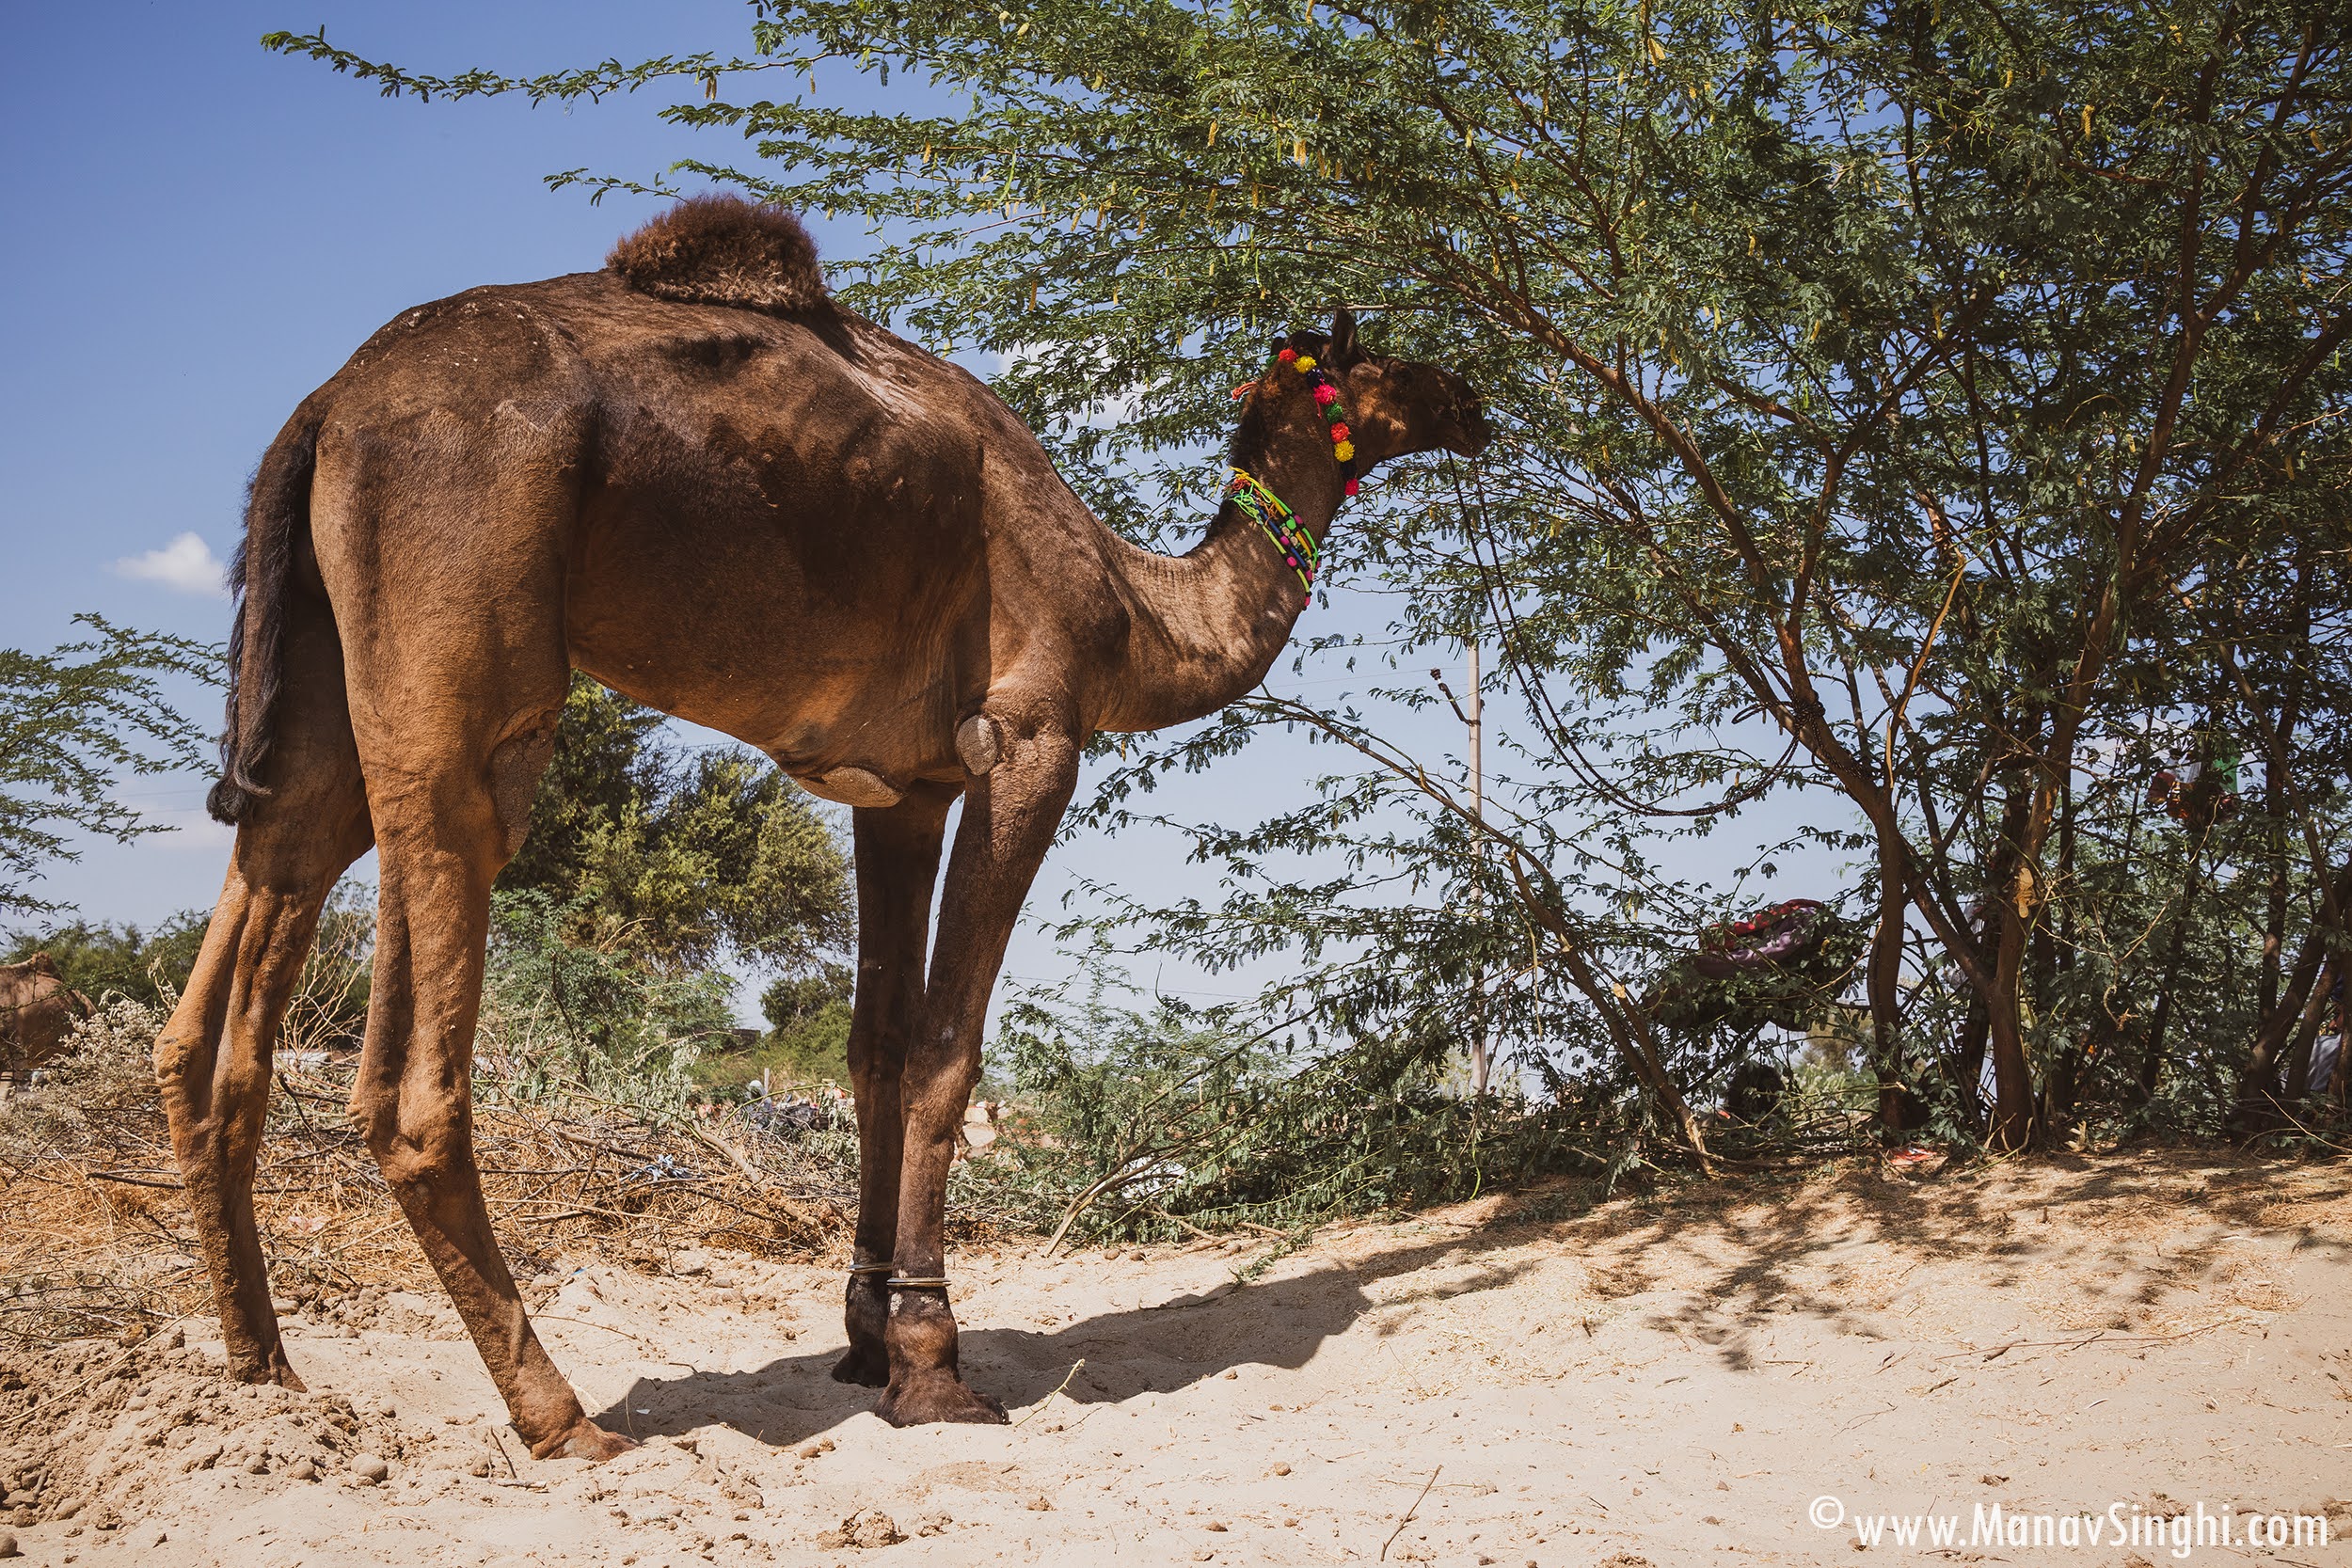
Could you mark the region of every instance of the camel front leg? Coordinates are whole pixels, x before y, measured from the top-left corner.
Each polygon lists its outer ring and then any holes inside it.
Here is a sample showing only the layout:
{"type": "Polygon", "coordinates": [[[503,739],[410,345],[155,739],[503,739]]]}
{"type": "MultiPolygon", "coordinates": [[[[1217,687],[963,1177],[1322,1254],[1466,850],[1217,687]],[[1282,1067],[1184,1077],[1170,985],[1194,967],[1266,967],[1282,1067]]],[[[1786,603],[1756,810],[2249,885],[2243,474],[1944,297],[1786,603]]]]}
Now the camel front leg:
{"type": "Polygon", "coordinates": [[[1002,1422],[1001,1403],[968,1387],[959,1374],[957,1328],[945,1278],[945,1196],[958,1127],[979,1072],[985,1010],[1014,923],[1075,785],[1079,749],[1065,723],[1017,726],[999,715],[1007,741],[997,765],[968,792],[949,867],[920,1029],[912,1041],[900,1085],[903,1138],[887,1344],[890,1377],[877,1413],[896,1426],[940,1421],[1002,1422]]]}
{"type": "Polygon", "coordinates": [[[920,784],[895,807],[856,809],[854,822],[859,922],[859,960],[852,1019],[847,1050],[860,1134],[859,1204],[853,1261],[845,1291],[845,1319],[850,1347],[831,1373],[838,1381],[882,1387],[889,1379],[885,1338],[898,1218],[903,1125],[899,1085],[911,1037],[922,1007],[926,948],[945,825],[953,792],[920,784]]]}

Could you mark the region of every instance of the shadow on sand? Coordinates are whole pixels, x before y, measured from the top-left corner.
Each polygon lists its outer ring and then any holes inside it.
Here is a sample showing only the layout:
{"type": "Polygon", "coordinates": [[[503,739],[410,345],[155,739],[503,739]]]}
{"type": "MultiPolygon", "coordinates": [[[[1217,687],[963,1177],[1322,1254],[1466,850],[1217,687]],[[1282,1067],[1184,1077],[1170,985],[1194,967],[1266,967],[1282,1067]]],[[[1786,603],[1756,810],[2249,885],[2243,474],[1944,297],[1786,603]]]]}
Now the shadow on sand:
{"type": "MultiPolygon", "coordinates": [[[[1586,1299],[1646,1297],[1636,1320],[1707,1346],[1732,1370],[1754,1370],[1756,1338],[1786,1316],[1807,1316],[1863,1340],[1878,1338],[1886,1300],[1851,1269],[1892,1254],[1965,1267],[1979,1285],[2007,1288],[2055,1267],[2079,1282],[2078,1319],[2122,1323],[2227,1265],[2231,1231],[2267,1231],[2303,1251],[2352,1254],[2343,1241],[2271,1213],[2277,1173],[2258,1160],[2158,1152],[2128,1161],[2050,1156],[2023,1174],[1978,1164],[1926,1179],[1890,1177],[1863,1165],[1820,1181],[1811,1170],[1754,1176],[1594,1206],[1599,1195],[1586,1182],[1520,1197],[1485,1223],[1450,1239],[1392,1247],[1352,1262],[1333,1260],[1308,1273],[1091,1317],[1047,1332],[971,1324],[961,1338],[965,1377],[1016,1412],[1053,1391],[1083,1358],[1065,1393],[1089,1405],[1179,1389],[1245,1364],[1296,1370],[1369,1311],[1507,1286],[1542,1263],[1570,1256],[1581,1263],[1586,1299]],[[2121,1203],[2159,1217],[2153,1227],[2044,1226],[2050,1204],[2076,1210],[2121,1203]],[[1374,1299],[1378,1283],[1445,1264],[1446,1282],[1374,1299]],[[1510,1262],[1482,1260],[1488,1252],[1537,1248],[1510,1262]]],[[[643,1437],[722,1422],[771,1445],[793,1445],[873,1407],[875,1390],[831,1382],[831,1350],[781,1358],[753,1371],[642,1379],[598,1422],[643,1437]]]]}
{"type": "MultiPolygon", "coordinates": [[[[1450,1260],[1457,1263],[1503,1242],[1490,1230],[1388,1251],[1352,1263],[1333,1263],[1305,1275],[1213,1290],[1124,1311],[1099,1314],[1049,1331],[966,1324],[961,1335],[961,1359],[965,1379],[1018,1413],[1070,1380],[1062,1392],[1081,1405],[1112,1402],[1184,1387],[1242,1365],[1302,1368],[1324,1344],[1378,1305],[1370,1291],[1378,1282],[1450,1260]]],[[[620,1402],[594,1415],[598,1424],[643,1438],[722,1423],[771,1446],[792,1446],[872,1408],[879,1390],[834,1383],[829,1375],[838,1346],[776,1359],[756,1370],[639,1379],[620,1402]]],[[[1450,1295],[1506,1286],[1530,1265],[1486,1266],[1433,1292],[1450,1295]]]]}

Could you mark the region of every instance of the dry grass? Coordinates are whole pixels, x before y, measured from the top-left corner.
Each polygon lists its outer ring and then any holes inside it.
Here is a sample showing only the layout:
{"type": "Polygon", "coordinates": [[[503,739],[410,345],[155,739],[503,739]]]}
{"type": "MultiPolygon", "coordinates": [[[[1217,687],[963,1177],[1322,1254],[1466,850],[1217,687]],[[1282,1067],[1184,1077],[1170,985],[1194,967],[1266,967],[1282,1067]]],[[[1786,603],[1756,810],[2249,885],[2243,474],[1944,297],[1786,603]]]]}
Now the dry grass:
{"type": "MultiPolygon", "coordinates": [[[[495,1082],[479,1085],[474,1140],[493,1224],[518,1277],[528,1280],[566,1253],[665,1270],[685,1250],[713,1245],[780,1261],[844,1260],[855,1192],[853,1137],[842,1131],[786,1141],[736,1122],[666,1123],[584,1095],[526,1104],[503,1101],[495,1082]]],[[[14,1101],[0,1115],[0,1201],[11,1217],[0,1239],[0,1342],[42,1343],[97,1336],[135,1340],[165,1323],[206,1310],[207,1285],[147,1059],[155,1019],[127,1005],[95,1020],[63,1081],[14,1101]]],[[[279,1071],[255,1190],[256,1212],[276,1294],[300,1304],[370,1287],[434,1289],[431,1274],[367,1148],[343,1114],[353,1066],[331,1061],[279,1071]]],[[[979,1240],[1002,1227],[964,1215],[958,1239],[979,1240]]]]}
{"type": "MultiPolygon", "coordinates": [[[[2132,1154],[1895,1170],[1874,1156],[1808,1163],[1610,1197],[1588,1180],[1423,1212],[1414,1223],[1503,1240],[1532,1232],[1581,1257],[1597,1310],[1661,1287],[1691,1288],[1737,1317],[1789,1307],[1834,1316],[1853,1301],[1891,1301],[1940,1316],[1922,1286],[1941,1266],[1979,1271],[2014,1298],[2072,1303],[2089,1327],[2154,1336],[2198,1330],[2232,1313],[2291,1307],[2265,1268],[2234,1263],[2214,1230],[2296,1230],[2314,1243],[2352,1236],[2352,1178],[2344,1162],[2270,1159],[2227,1150],[2149,1150],[2132,1154]],[[2039,1243],[2050,1205],[2062,1205],[2075,1247],[2058,1259],[2039,1243]],[[1800,1287],[1788,1272],[1803,1258],[1828,1271],[1800,1287]],[[2118,1282],[2085,1295],[2085,1279],[2118,1282]],[[2195,1291],[2166,1288],[2194,1275],[2195,1291]]],[[[669,1273],[682,1253],[713,1246],[781,1262],[845,1262],[854,1195],[854,1143],[845,1131],[787,1142],[736,1122],[669,1124],[588,1096],[516,1104],[484,1083],[475,1136],[486,1198],[505,1253],[536,1306],[557,1257],[587,1257],[669,1273]]],[[[39,1345],[95,1336],[134,1341],[168,1322],[208,1311],[207,1288],[148,1065],[153,1015],[119,1004],[91,1023],[66,1081],[0,1109],[0,1344],[39,1345]]],[[[278,1074],[256,1190],[256,1212],[277,1294],[304,1306],[371,1289],[438,1290],[366,1147],[343,1116],[352,1067],[316,1059],[278,1074]]],[[[965,1246],[1009,1241],[1022,1227],[964,1203],[950,1212],[955,1242],[965,1246]]],[[[1324,1231],[1343,1247],[1346,1224],[1324,1231]]]]}

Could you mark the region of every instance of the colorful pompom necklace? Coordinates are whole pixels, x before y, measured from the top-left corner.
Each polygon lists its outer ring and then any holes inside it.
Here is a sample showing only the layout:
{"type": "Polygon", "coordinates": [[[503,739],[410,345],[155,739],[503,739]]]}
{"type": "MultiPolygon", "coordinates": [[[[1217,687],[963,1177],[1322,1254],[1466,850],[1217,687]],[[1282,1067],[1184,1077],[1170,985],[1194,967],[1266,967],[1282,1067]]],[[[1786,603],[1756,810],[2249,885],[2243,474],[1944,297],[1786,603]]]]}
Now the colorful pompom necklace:
{"type": "Polygon", "coordinates": [[[1333,454],[1343,465],[1346,496],[1353,497],[1358,491],[1357,480],[1346,470],[1356,454],[1344,408],[1340,403],[1337,386],[1311,357],[1286,347],[1277,355],[1278,362],[1291,365],[1305,376],[1315,403],[1325,418],[1333,446],[1333,454]]]}
{"type": "MultiPolygon", "coordinates": [[[[1235,467],[1226,498],[1258,524],[1282,553],[1284,561],[1310,593],[1320,560],[1313,535],[1261,480],[1235,467]]],[[[1291,366],[1305,377],[1314,403],[1326,420],[1334,456],[1341,465],[1345,497],[1357,496],[1359,484],[1352,470],[1355,449],[1336,384],[1311,357],[1286,346],[1277,356],[1278,364],[1291,366]]]]}

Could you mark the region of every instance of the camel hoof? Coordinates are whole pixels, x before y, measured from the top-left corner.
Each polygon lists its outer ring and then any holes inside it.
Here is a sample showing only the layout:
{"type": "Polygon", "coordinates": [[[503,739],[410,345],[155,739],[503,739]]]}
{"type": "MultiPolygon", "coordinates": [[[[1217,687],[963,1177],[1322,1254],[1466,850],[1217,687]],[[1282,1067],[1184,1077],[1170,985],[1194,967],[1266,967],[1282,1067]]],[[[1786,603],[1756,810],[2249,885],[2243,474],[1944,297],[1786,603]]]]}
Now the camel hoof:
{"type": "Polygon", "coordinates": [[[877,1406],[877,1414],[895,1428],[946,1422],[978,1424],[1005,1424],[1008,1418],[1000,1402],[971,1387],[950,1373],[938,1372],[890,1385],[877,1406]]]}
{"type": "Polygon", "coordinates": [[[274,1352],[262,1359],[234,1363],[228,1373],[231,1381],[248,1385],[273,1384],[293,1392],[308,1393],[307,1385],[293,1370],[281,1352],[274,1352]]]}
{"type": "Polygon", "coordinates": [[[885,1386],[890,1379],[886,1353],[879,1349],[852,1347],[834,1364],[830,1374],[833,1380],[840,1383],[876,1387],[885,1386]]]}
{"type": "Polygon", "coordinates": [[[601,1429],[584,1417],[575,1426],[531,1449],[533,1459],[579,1458],[600,1464],[640,1447],[633,1439],[601,1429]]]}

